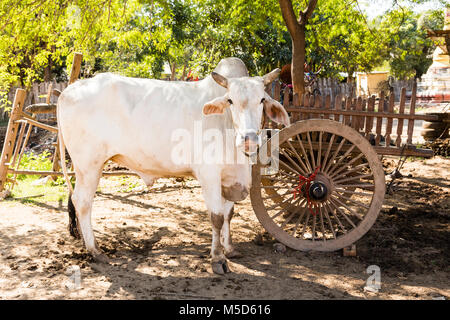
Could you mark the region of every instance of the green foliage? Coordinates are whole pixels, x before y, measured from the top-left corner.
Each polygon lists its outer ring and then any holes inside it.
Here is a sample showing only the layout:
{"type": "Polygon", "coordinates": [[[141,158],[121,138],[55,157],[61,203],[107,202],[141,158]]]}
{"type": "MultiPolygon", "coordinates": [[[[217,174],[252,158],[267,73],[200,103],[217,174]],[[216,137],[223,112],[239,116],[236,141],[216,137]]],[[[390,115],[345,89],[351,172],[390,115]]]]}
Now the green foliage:
{"type": "Polygon", "coordinates": [[[427,12],[421,15],[415,14],[412,10],[404,9],[392,11],[380,21],[380,30],[386,35],[387,43],[387,47],[384,55],[389,63],[391,73],[396,77],[401,79],[405,79],[414,77],[419,78],[425,73],[432,62],[432,54],[435,48],[433,41],[427,37],[426,29],[439,29],[443,27],[443,11],[439,10],[427,12]]]}
{"type": "MultiPolygon", "coordinates": [[[[0,5],[0,107],[8,105],[4,95],[12,85],[30,86],[33,82],[48,79],[65,80],[67,76],[74,52],[83,52],[82,76],[89,77],[98,72],[108,71],[121,73],[128,76],[158,78],[162,76],[164,64],[169,64],[175,77],[180,78],[192,69],[201,77],[210,72],[223,57],[236,56],[242,58],[252,74],[262,74],[291,61],[291,40],[283,21],[278,2],[274,0],[237,0],[233,1],[211,0],[1,0],[0,5]]],[[[321,76],[335,75],[339,72],[369,71],[387,59],[395,75],[399,77],[419,76],[429,66],[429,55],[434,45],[425,36],[425,29],[435,28],[442,24],[442,12],[434,11],[420,17],[408,11],[405,18],[403,9],[393,10],[375,21],[366,21],[355,1],[320,0],[307,28],[306,48],[307,60],[316,68],[323,66],[321,76]]],[[[304,8],[305,1],[293,1],[295,13],[304,8]]]]}
{"type": "MultiPolygon", "coordinates": [[[[22,156],[19,166],[19,168],[26,170],[41,171],[52,171],[52,162],[51,155],[47,150],[39,154],[36,154],[32,152],[24,153],[22,156]]],[[[25,175],[18,175],[17,179],[22,180],[27,177],[25,175]]]]}
{"type": "Polygon", "coordinates": [[[376,30],[372,30],[367,23],[366,19],[358,10],[356,2],[346,3],[348,2],[337,0],[322,0],[319,4],[309,22],[307,29],[307,46],[306,51],[309,62],[317,69],[322,66],[321,76],[336,76],[338,72],[347,72],[351,75],[355,71],[367,72],[371,70],[382,62],[380,40],[380,36],[376,30]]]}

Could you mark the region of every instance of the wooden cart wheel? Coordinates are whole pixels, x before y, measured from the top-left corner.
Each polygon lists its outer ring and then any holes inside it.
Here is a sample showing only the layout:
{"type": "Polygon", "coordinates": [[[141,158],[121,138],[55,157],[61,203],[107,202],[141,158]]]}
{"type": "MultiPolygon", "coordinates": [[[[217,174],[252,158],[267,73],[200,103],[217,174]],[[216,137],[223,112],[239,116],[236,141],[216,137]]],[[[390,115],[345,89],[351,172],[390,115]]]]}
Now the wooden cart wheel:
{"type": "MultiPolygon", "coordinates": [[[[252,167],[252,176],[251,201],[256,215],[263,227],[279,241],[289,247],[298,250],[334,251],[350,245],[364,235],[374,223],[381,209],[385,191],[385,181],[383,168],[376,152],[367,140],[359,133],[350,127],[332,120],[313,119],[298,122],[278,132],[279,171],[270,175],[264,175],[264,166],[259,162],[252,167]]],[[[268,143],[273,142],[273,137],[268,143]]]]}

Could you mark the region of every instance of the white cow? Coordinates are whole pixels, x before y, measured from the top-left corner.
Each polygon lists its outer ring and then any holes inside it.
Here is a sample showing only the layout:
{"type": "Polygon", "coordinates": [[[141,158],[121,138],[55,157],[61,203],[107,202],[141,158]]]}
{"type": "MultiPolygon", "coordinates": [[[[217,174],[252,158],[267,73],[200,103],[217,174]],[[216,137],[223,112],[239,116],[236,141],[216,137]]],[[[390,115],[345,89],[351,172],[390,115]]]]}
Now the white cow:
{"type": "MultiPolygon", "coordinates": [[[[133,170],[150,186],[158,177],[194,176],[200,183],[212,225],[212,268],[215,273],[222,274],[229,271],[225,256],[229,258],[239,255],[232,245],[230,229],[234,201],[241,201],[247,196],[251,181],[249,164],[201,163],[193,161],[178,162],[173,159],[173,150],[181,143],[173,137],[174,132],[194,132],[200,122],[203,131],[213,128],[222,132],[231,128],[236,134],[236,142],[226,146],[226,151],[247,152],[256,144],[264,110],[268,117],[285,125],[289,125],[289,119],[284,107],[264,92],[264,87],[278,77],[279,68],[262,77],[249,77],[244,63],[238,58],[228,58],[221,61],[211,76],[197,82],[171,82],[149,79],[130,78],[112,74],[100,74],[90,79],[77,81],[64,90],[58,100],[57,112],[61,155],[66,148],[73,162],[76,179],[74,191],[69,182],[65,166],[63,168],[70,189],[69,204],[71,233],[74,237],[81,233],[86,247],[96,260],[107,260],[98,247],[92,230],[91,219],[92,204],[104,164],[108,160],[112,160],[133,170]]],[[[192,146],[188,145],[193,154],[197,151],[192,146]]]]}

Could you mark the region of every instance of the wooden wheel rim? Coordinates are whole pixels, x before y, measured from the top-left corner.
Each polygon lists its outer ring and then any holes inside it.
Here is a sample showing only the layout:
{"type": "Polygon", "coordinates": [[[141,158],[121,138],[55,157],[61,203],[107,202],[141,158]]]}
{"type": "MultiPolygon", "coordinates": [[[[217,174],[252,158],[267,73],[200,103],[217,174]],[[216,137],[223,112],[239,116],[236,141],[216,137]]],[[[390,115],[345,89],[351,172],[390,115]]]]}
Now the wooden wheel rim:
{"type": "Polygon", "coordinates": [[[367,140],[359,133],[350,127],[335,121],[324,119],[311,119],[297,122],[287,128],[285,128],[278,133],[280,146],[290,138],[300,134],[313,131],[324,132],[337,135],[342,137],[357,147],[367,160],[370,169],[373,174],[373,182],[374,190],[369,209],[362,220],[357,226],[347,233],[334,239],[323,241],[319,240],[315,241],[300,239],[288,233],[273,220],[269,215],[267,211],[262,196],[261,177],[261,164],[256,164],[252,166],[252,186],[250,192],[251,200],[253,208],[258,219],[265,229],[280,242],[291,248],[296,250],[307,251],[313,250],[320,251],[334,251],[350,245],[362,237],[371,227],[374,223],[381,209],[384,198],[385,190],[385,180],[383,168],[376,152],[367,140]]]}

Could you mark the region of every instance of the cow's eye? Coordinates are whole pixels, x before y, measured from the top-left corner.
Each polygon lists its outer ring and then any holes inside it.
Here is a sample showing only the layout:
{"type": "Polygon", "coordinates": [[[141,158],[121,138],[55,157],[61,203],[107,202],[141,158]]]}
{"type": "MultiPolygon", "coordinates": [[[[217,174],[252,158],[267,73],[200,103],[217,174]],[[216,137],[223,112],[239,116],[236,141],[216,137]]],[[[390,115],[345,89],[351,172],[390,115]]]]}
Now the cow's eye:
{"type": "Polygon", "coordinates": [[[261,101],[261,103],[264,103],[265,99],[266,98],[262,98],[261,101]]]}
{"type": "Polygon", "coordinates": [[[233,104],[232,100],[230,99],[228,99],[229,104],[233,104]]]}

